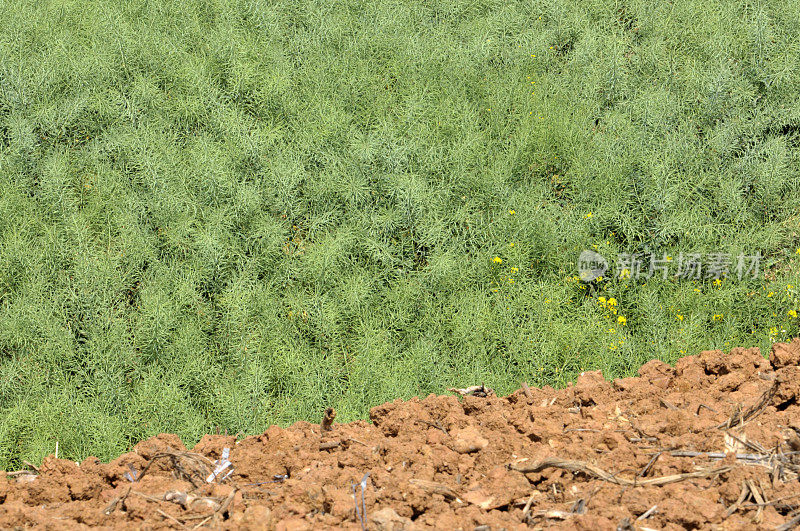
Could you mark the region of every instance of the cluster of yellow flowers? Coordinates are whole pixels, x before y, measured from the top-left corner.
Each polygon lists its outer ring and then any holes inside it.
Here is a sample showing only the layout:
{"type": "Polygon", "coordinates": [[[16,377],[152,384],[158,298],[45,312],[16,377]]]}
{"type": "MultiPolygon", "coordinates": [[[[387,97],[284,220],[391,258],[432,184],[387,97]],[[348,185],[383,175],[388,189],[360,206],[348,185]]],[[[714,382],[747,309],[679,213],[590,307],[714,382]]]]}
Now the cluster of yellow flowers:
{"type": "Polygon", "coordinates": [[[608,346],[609,350],[617,350],[620,345],[624,344],[626,338],[623,332],[618,332],[614,327],[609,328],[607,332],[613,337],[610,338],[611,342],[608,346]]]}
{"type": "MultiPolygon", "coordinates": [[[[778,333],[779,331],[777,327],[771,327],[770,330],[770,341],[774,342],[778,340],[778,333]]],[[[784,335],[784,337],[787,331],[787,330],[781,327],[780,332],[780,333],[784,335]]]]}
{"type": "MultiPolygon", "coordinates": [[[[519,267],[511,267],[508,274],[501,275],[499,278],[500,282],[496,280],[491,283],[495,286],[490,290],[495,293],[499,292],[500,290],[501,283],[511,285],[515,284],[515,279],[510,275],[519,273],[519,267]]],[[[499,256],[495,256],[492,260],[493,264],[499,266],[503,264],[504,260],[499,256]]],[[[512,248],[516,245],[513,241],[507,245],[512,248]]],[[[516,213],[513,209],[508,211],[510,215],[514,215],[516,213]]]]}
{"type": "MultiPolygon", "coordinates": [[[[792,284],[787,284],[785,288],[786,294],[783,299],[791,308],[785,314],[791,319],[798,319],[798,307],[800,307],[800,302],[797,297],[795,286],[792,284]]],[[[791,325],[771,326],[769,331],[770,337],[770,341],[774,342],[778,340],[783,340],[787,339],[787,329],[791,325]]],[[[771,298],[779,295],[774,291],[769,291],[765,296],[771,298]]],[[[773,311],[772,316],[777,317],[777,313],[773,311]]],[[[800,255],[800,249],[795,253],[800,255]]]]}
{"type": "MultiPolygon", "coordinates": [[[[618,311],[617,309],[618,303],[617,299],[613,297],[608,299],[603,296],[599,296],[597,300],[598,304],[602,306],[612,314],[617,315],[618,311]]],[[[621,315],[618,315],[616,321],[620,324],[626,324],[627,321],[625,317],[621,315]]]]}
{"type": "MultiPolygon", "coordinates": [[[[596,303],[609,312],[609,318],[621,326],[627,325],[627,319],[622,315],[618,315],[618,301],[615,297],[607,298],[603,296],[599,296],[596,303]],[[613,319],[615,315],[617,319],[613,319]]],[[[611,350],[617,350],[619,345],[624,344],[625,336],[612,327],[608,329],[608,333],[616,337],[612,337],[612,341],[608,347],[611,350]]]]}

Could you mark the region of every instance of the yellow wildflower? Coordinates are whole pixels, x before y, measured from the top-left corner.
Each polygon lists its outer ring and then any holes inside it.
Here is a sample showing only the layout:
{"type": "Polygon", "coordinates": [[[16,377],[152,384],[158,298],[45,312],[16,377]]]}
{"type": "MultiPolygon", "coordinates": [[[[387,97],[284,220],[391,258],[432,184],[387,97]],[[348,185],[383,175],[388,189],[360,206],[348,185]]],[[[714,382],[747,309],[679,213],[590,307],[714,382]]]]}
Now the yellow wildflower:
{"type": "Polygon", "coordinates": [[[623,325],[626,324],[627,319],[623,316],[619,316],[617,319],[617,322],[623,325]]]}
{"type": "Polygon", "coordinates": [[[497,255],[495,258],[494,256],[493,262],[498,264],[502,264],[503,260],[499,257],[497,255]]]}
{"type": "Polygon", "coordinates": [[[797,311],[795,310],[791,310],[787,312],[788,315],[793,318],[797,318],[797,311]]]}
{"type": "Polygon", "coordinates": [[[608,305],[611,306],[615,306],[617,305],[617,301],[616,299],[612,297],[613,298],[608,299],[608,305]]]}

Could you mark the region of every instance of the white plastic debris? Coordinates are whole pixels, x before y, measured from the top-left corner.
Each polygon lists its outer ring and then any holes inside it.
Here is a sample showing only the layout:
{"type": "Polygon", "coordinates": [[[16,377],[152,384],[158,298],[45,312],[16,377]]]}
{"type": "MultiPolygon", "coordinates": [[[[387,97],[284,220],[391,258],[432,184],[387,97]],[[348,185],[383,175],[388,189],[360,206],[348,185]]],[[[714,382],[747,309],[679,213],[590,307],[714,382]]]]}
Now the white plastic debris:
{"type": "Polygon", "coordinates": [[[215,462],[215,468],[211,475],[206,479],[207,483],[211,483],[224,471],[229,467],[231,467],[231,469],[225,476],[220,479],[220,482],[225,480],[231,475],[233,471],[232,464],[228,459],[230,452],[230,448],[224,448],[220,459],[215,462]]]}

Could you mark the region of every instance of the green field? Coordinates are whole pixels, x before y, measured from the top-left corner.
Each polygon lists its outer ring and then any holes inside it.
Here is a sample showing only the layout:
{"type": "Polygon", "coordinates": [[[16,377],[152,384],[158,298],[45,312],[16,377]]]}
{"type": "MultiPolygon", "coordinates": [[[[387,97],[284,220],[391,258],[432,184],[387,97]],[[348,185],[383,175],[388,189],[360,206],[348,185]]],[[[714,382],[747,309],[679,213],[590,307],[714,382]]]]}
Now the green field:
{"type": "Polygon", "coordinates": [[[212,0],[101,2],[3,1],[0,19],[0,469],[38,461],[59,443],[59,456],[112,458],[140,440],[163,431],[178,433],[188,445],[215,429],[257,434],[271,424],[320,419],[325,406],[335,407],[342,421],[365,418],[370,407],[387,401],[483,383],[506,395],[520,384],[563,386],[583,370],[601,369],[607,377],[627,376],[652,357],[670,362],[703,349],[760,346],[798,335],[800,257],[800,4],[774,1],[400,1],[212,0]],[[606,278],[589,288],[576,278],[578,254],[595,248],[613,263],[624,252],[762,254],[758,278],[606,278]]]}

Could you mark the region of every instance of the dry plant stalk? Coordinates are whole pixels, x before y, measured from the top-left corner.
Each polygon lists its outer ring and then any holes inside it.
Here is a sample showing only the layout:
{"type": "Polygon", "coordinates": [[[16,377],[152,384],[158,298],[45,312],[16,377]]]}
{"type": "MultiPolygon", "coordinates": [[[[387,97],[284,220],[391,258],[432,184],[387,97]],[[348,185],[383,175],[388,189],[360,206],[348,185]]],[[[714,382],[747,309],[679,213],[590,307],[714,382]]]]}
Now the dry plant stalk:
{"type": "Polygon", "coordinates": [[[724,473],[730,471],[733,467],[727,466],[687,473],[644,479],[630,479],[616,476],[592,464],[579,461],[566,460],[552,457],[530,464],[511,464],[510,469],[524,473],[538,472],[547,468],[559,468],[573,472],[580,472],[601,480],[625,486],[658,486],[681,481],[688,479],[708,477],[724,473]]]}
{"type": "Polygon", "coordinates": [[[445,499],[452,500],[458,500],[459,498],[458,494],[452,489],[445,485],[431,481],[415,479],[410,479],[409,483],[422,489],[428,492],[439,494],[445,497],[445,499]]]}
{"type": "Polygon", "coordinates": [[[213,463],[205,457],[197,453],[187,452],[165,451],[157,454],[153,456],[143,469],[136,480],[137,482],[142,479],[156,460],[165,458],[169,458],[174,473],[179,479],[183,479],[190,482],[195,487],[205,484],[205,479],[211,472],[213,468],[213,463]]]}
{"type": "Polygon", "coordinates": [[[763,393],[758,402],[743,412],[739,411],[738,407],[727,421],[715,426],[719,429],[729,429],[734,427],[738,424],[739,426],[744,425],[747,421],[761,413],[775,395],[781,382],[779,378],[775,378],[769,389],[763,393]]]}
{"type": "Polygon", "coordinates": [[[458,394],[462,396],[470,396],[470,395],[483,398],[494,395],[494,391],[483,384],[480,385],[472,386],[465,388],[448,388],[447,391],[458,394]]]}

